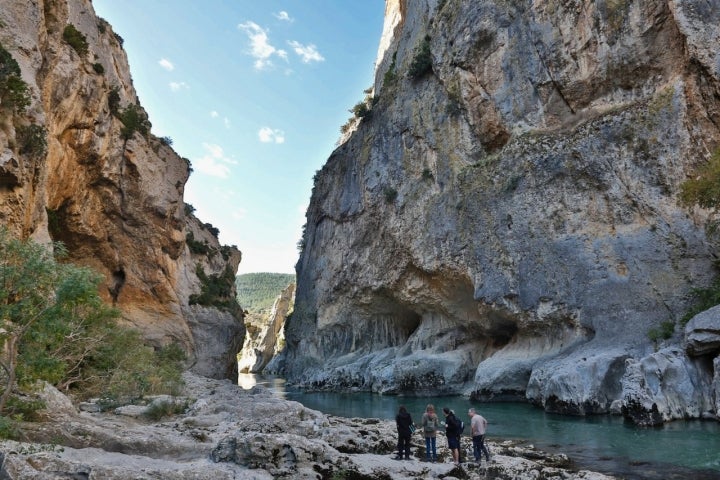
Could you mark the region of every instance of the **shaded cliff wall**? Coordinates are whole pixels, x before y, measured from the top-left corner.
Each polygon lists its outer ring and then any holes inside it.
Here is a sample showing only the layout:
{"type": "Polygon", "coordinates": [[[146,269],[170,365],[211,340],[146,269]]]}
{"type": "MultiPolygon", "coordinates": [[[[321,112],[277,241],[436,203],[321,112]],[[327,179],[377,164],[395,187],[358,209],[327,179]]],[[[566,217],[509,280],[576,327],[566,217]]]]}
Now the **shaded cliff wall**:
{"type": "Polygon", "coordinates": [[[16,234],[43,242],[62,241],[68,248],[71,261],[92,267],[105,276],[102,295],[120,309],[125,322],[138,328],[155,346],[177,341],[187,350],[194,369],[203,375],[232,378],[237,372],[235,356],[242,344],[244,332],[242,313],[234,309],[234,276],[241,257],[238,249],[219,245],[217,232],[194,217],[183,201],[183,189],[190,173],[190,162],[176,154],[165,142],[149,133],[123,133],[119,113],[136,104],[141,117],[146,116],[135,93],[122,41],[106,21],[95,16],[90,0],[7,1],[0,8],[0,43],[16,58],[33,99],[26,111],[14,113],[0,105],[2,120],[0,131],[0,172],[5,180],[0,187],[0,219],[16,234]],[[18,129],[31,123],[43,127],[47,133],[47,154],[34,156],[23,153],[18,141],[18,129]],[[203,282],[231,276],[224,297],[191,305],[188,299],[201,293],[203,282]],[[87,53],[80,53],[63,40],[63,30],[71,23],[87,40],[87,53]],[[187,238],[191,233],[195,248],[189,248],[187,238]],[[222,302],[231,302],[227,308],[217,308],[222,302]]]}
{"type": "Polygon", "coordinates": [[[687,357],[682,350],[682,328],[678,323],[691,301],[688,291],[711,282],[716,249],[704,229],[710,213],[681,207],[677,200],[679,186],[720,144],[720,6],[709,2],[644,0],[559,2],[555,1],[388,0],[384,45],[378,58],[372,114],[362,119],[355,133],[332,154],[316,179],[307,217],[305,246],[297,266],[298,289],[294,314],[287,326],[286,370],[290,380],[320,388],[358,388],[382,392],[465,393],[484,400],[527,399],[555,412],[586,413],[659,408],[664,419],[713,413],[712,361],[687,357]],[[642,362],[656,354],[671,358],[677,381],[662,380],[669,362],[654,372],[642,362]],[[647,332],[665,322],[676,323],[674,337],[655,346],[647,332]],[[416,65],[425,42],[430,51],[430,69],[416,65]]]}

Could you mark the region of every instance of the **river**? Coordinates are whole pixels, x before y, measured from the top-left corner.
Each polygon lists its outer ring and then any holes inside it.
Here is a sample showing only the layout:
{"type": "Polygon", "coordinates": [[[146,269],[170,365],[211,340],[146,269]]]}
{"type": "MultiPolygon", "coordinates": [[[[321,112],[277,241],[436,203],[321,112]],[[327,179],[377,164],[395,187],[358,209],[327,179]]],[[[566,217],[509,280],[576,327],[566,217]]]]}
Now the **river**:
{"type": "Polygon", "coordinates": [[[405,405],[415,421],[419,421],[427,403],[433,403],[438,411],[447,405],[469,424],[466,409],[473,407],[488,420],[488,439],[495,442],[504,439],[520,439],[543,450],[566,453],[578,467],[615,475],[630,480],[678,480],[683,479],[704,480],[720,480],[720,422],[695,420],[672,422],[656,428],[641,428],[625,423],[621,417],[609,416],[572,417],[547,413],[540,409],[524,403],[478,403],[463,397],[414,397],[357,393],[304,392],[287,387],[283,379],[277,377],[240,374],[239,383],[244,389],[259,384],[266,386],[283,398],[300,402],[307,407],[335,416],[393,419],[400,405],[405,405]]]}

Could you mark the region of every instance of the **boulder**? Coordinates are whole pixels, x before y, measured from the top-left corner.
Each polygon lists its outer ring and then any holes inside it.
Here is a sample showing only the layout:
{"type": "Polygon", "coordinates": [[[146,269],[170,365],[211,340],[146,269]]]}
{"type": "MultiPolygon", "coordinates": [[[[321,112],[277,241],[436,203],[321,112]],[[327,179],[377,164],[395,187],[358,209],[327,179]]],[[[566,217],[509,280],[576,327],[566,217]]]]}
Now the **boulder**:
{"type": "Polygon", "coordinates": [[[694,316],[685,326],[685,335],[686,349],[689,356],[699,356],[706,355],[717,356],[720,352],[720,304],[702,312],[694,316]]]}

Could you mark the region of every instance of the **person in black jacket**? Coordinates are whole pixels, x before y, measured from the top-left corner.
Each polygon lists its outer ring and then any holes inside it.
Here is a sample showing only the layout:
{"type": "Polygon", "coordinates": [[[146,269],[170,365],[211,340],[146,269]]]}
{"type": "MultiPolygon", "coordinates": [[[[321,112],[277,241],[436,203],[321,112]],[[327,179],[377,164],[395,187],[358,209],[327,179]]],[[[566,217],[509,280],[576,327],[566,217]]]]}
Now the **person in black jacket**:
{"type": "Polygon", "coordinates": [[[398,452],[395,459],[400,460],[404,457],[406,460],[410,460],[410,441],[412,433],[411,428],[413,421],[405,406],[399,406],[399,412],[396,417],[396,421],[398,436],[398,452]]]}
{"type": "Polygon", "coordinates": [[[461,426],[460,421],[448,407],[444,407],[443,410],[445,416],[446,438],[447,436],[448,447],[451,451],[455,465],[459,465],[460,433],[461,426]]]}

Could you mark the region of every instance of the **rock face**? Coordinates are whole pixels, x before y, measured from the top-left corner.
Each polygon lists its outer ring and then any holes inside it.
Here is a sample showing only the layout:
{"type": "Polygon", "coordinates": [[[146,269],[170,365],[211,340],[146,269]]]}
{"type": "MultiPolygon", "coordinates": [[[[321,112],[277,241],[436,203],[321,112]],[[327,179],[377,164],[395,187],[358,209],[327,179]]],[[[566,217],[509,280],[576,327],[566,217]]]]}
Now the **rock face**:
{"type": "Polygon", "coordinates": [[[580,414],[631,411],[655,416],[656,421],[717,414],[717,380],[712,388],[712,356],[699,361],[685,355],[679,320],[692,302],[689,290],[710,284],[715,246],[704,230],[711,212],[683,207],[678,202],[679,187],[720,145],[720,8],[717,3],[686,0],[527,2],[452,0],[387,0],[385,34],[378,59],[372,110],[319,171],[307,215],[305,246],[297,266],[298,290],[294,314],[287,326],[286,375],[295,382],[319,388],[368,390],[390,393],[464,393],[483,400],[526,399],[557,412],[580,414]],[[647,334],[665,322],[676,323],[674,336],[656,345],[647,334]]]}
{"type": "Polygon", "coordinates": [[[24,111],[0,103],[0,219],[14,234],[42,242],[62,241],[68,249],[70,261],[95,268],[105,279],[101,294],[121,310],[124,322],[138,328],[156,346],[176,341],[186,349],[196,372],[213,377],[230,377],[236,373],[235,355],[242,344],[244,332],[242,313],[234,310],[234,277],[241,255],[236,248],[219,245],[216,228],[198,221],[183,201],[183,189],[191,170],[189,161],[175,154],[168,141],[149,134],[147,116],[138,103],[122,41],[106,21],[95,16],[90,0],[31,1],[7,0],[0,10],[0,42],[18,63],[32,100],[24,111]],[[230,282],[222,299],[202,297],[203,285],[214,280],[222,281],[230,282]],[[46,149],[28,147],[23,135],[30,127],[46,131],[46,149]],[[70,45],[62,33],[71,25],[85,38],[85,50],[70,45]],[[139,123],[131,130],[119,118],[133,108],[139,123]],[[217,308],[224,301],[229,307],[217,308]]]}
{"type": "Polygon", "coordinates": [[[244,344],[239,356],[238,369],[240,373],[261,373],[274,357],[278,355],[284,345],[284,327],[286,319],[292,308],[295,298],[295,284],[293,283],[286,287],[276,299],[268,316],[250,313],[245,316],[246,335],[244,344]]]}

